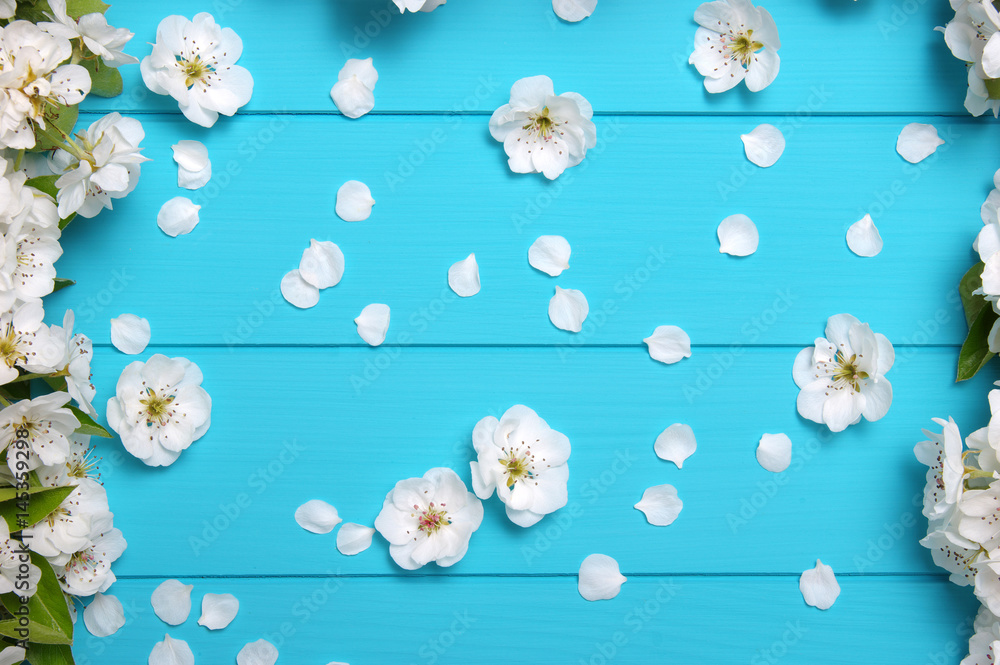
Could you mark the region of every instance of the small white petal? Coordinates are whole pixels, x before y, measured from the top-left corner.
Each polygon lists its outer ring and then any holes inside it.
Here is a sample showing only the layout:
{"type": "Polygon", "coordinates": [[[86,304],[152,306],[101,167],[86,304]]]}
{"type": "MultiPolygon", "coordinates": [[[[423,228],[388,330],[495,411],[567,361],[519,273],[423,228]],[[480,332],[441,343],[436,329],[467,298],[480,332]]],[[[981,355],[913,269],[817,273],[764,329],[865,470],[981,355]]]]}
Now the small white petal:
{"type": "Polygon", "coordinates": [[[778,128],[770,124],[765,123],[758,126],[748,134],[741,135],[748,160],[761,167],[770,167],[781,157],[786,145],[784,136],[778,128]]]}
{"type": "Polygon", "coordinates": [[[195,190],[199,189],[208,183],[212,176],[211,164],[205,168],[199,171],[190,171],[182,167],[178,167],[178,174],[177,183],[179,187],[191,190],[195,190]]]}
{"type": "Polygon", "coordinates": [[[577,22],[592,15],[596,7],[598,0],[552,0],[553,11],[562,19],[569,22],[577,22]]]}
{"type": "Polygon", "coordinates": [[[280,285],[280,290],[284,298],[291,304],[299,308],[310,308],[316,305],[319,300],[319,291],[317,287],[309,283],[303,279],[298,268],[287,273],[282,279],[280,285]]]}
{"type": "Polygon", "coordinates": [[[358,118],[372,110],[374,106],[374,88],[378,79],[378,75],[372,63],[372,58],[362,60],[358,59],[349,59],[338,74],[338,81],[331,90],[330,95],[340,111],[349,118],[358,118]]]}
{"type": "Polygon", "coordinates": [[[343,220],[349,222],[355,222],[367,220],[370,216],[375,201],[368,186],[360,181],[351,180],[344,183],[339,189],[337,193],[335,212],[343,220]]]}
{"type": "Polygon", "coordinates": [[[329,533],[338,524],[342,521],[336,508],[324,501],[315,499],[302,504],[295,512],[295,520],[302,528],[313,533],[322,534],[329,533]]]}
{"type": "Polygon", "coordinates": [[[896,150],[904,159],[911,163],[918,163],[935,152],[938,146],[944,144],[944,140],[940,138],[936,129],[932,124],[912,123],[905,126],[898,136],[896,150]]]}
{"type": "Polygon", "coordinates": [[[579,571],[578,582],[578,589],[581,596],[588,601],[604,600],[616,597],[620,591],[621,585],[627,580],[621,573],[617,561],[609,556],[601,554],[590,554],[582,563],[579,571]]]}
{"type": "MultiPolygon", "coordinates": [[[[26,656],[26,651],[23,647],[11,646],[9,647],[5,647],[0,653],[0,665],[15,665],[22,662],[26,656]]],[[[338,665],[336,664],[329,664],[332,665],[338,665]]],[[[346,664],[339,664],[342,665],[348,665],[346,664]]]]}
{"type": "Polygon", "coordinates": [[[821,610],[829,609],[834,603],[839,595],[841,590],[831,567],[822,563],[818,558],[815,568],[804,571],[800,577],[799,586],[801,592],[806,603],[821,610]]]}
{"type": "Polygon", "coordinates": [[[724,219],[718,226],[717,233],[720,243],[720,252],[736,256],[747,256],[754,253],[758,249],[759,237],[758,230],[750,218],[743,214],[735,214],[724,219]]]}
{"type": "Polygon", "coordinates": [[[231,594],[216,594],[208,593],[203,597],[202,606],[202,614],[197,623],[211,630],[224,629],[235,619],[239,609],[239,600],[231,594]]]}
{"type": "Polygon", "coordinates": [[[194,585],[186,585],[175,579],[163,581],[155,590],[151,597],[151,604],[155,613],[161,620],[170,625],[178,625],[187,620],[191,609],[191,593],[194,585]]]}
{"type": "Polygon", "coordinates": [[[581,332],[583,323],[589,312],[589,305],[582,291],[571,289],[565,289],[555,286],[555,295],[551,298],[548,309],[549,318],[555,327],[571,332],[581,332]]]}
{"type": "Polygon", "coordinates": [[[375,529],[354,523],[345,523],[339,530],[337,534],[337,548],[340,553],[345,555],[352,556],[368,549],[371,545],[375,529]]]}
{"type": "Polygon", "coordinates": [[[172,237],[190,233],[199,222],[199,211],[201,207],[185,197],[178,196],[170,199],[161,208],[157,217],[157,224],[162,231],[172,237]]]}
{"type": "Polygon", "coordinates": [[[111,340],[114,347],[125,354],[134,355],[142,353],[150,341],[151,335],[151,328],[148,320],[132,314],[123,314],[111,320],[111,340]]]}
{"type": "Polygon", "coordinates": [[[678,468],[682,468],[683,462],[695,452],[697,447],[695,436],[691,427],[685,424],[675,423],[664,430],[657,438],[654,445],[655,454],[662,459],[675,463],[678,468]]]}
{"type": "Polygon", "coordinates": [[[194,665],[194,656],[186,641],[173,639],[169,635],[165,635],[164,640],[155,644],[148,659],[148,665],[194,665]]]}
{"type": "Polygon", "coordinates": [[[238,665],[275,665],[279,655],[277,648],[266,640],[260,639],[255,642],[246,644],[239,652],[236,659],[238,665]]]}
{"type": "Polygon", "coordinates": [[[379,346],[384,342],[390,322],[390,307],[384,304],[374,303],[366,306],[355,320],[359,336],[368,344],[372,346],[379,346]]]}
{"type": "Polygon", "coordinates": [[[121,602],[114,596],[97,593],[85,609],[83,613],[84,622],[88,631],[96,637],[107,637],[117,632],[125,623],[124,610],[121,602]]]}
{"type": "Polygon", "coordinates": [[[567,240],[561,236],[541,236],[529,248],[528,256],[529,264],[534,268],[551,276],[557,276],[570,267],[569,262],[571,248],[567,240]]]}
{"type": "Polygon", "coordinates": [[[470,297],[479,293],[481,287],[480,280],[479,269],[474,252],[464,259],[453,264],[448,271],[448,283],[450,287],[455,293],[461,297],[470,297]]]}
{"type": "Polygon", "coordinates": [[[306,282],[319,289],[329,288],[341,282],[345,266],[344,255],[338,246],[330,241],[318,241],[311,238],[309,247],[304,250],[298,269],[301,278],[306,282]]]}
{"type": "Polygon", "coordinates": [[[648,522],[656,526],[666,526],[672,524],[680,513],[683,507],[683,503],[679,498],[676,488],[668,483],[648,488],[644,491],[641,501],[633,506],[644,513],[648,522]]]}
{"type": "Polygon", "coordinates": [[[643,340],[648,347],[649,354],[653,359],[666,364],[672,364],[691,356],[691,344],[689,336],[679,326],[669,325],[657,327],[651,336],[643,340]]]}
{"type": "Polygon", "coordinates": [[[850,226],[846,235],[847,243],[851,251],[861,257],[873,257],[880,253],[883,247],[883,241],[869,214],[866,214],[863,218],[850,226]]]}
{"type": "Polygon", "coordinates": [[[760,439],[756,452],[757,461],[766,470],[778,473],[786,470],[790,465],[792,454],[792,443],[789,437],[783,433],[774,434],[766,433],[760,439]]]}
{"type": "Polygon", "coordinates": [[[378,74],[373,65],[373,61],[371,57],[364,59],[348,59],[338,74],[338,80],[343,81],[355,78],[368,88],[373,90],[378,80],[378,74]]]}
{"type": "Polygon", "coordinates": [[[189,189],[197,189],[205,185],[211,177],[211,164],[206,146],[199,141],[191,140],[182,140],[172,147],[174,160],[178,165],[178,186],[189,189]]]}

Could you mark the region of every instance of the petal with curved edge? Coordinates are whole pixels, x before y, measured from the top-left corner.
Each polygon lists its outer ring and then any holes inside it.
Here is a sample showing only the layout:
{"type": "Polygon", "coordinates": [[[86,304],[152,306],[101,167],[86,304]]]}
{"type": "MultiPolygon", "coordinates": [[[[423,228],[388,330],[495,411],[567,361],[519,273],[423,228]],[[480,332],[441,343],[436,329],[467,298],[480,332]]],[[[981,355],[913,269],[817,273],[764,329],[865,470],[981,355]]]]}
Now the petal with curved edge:
{"type": "Polygon", "coordinates": [[[786,146],[785,139],[781,131],[776,127],[770,124],[764,123],[756,127],[748,134],[741,135],[741,139],[744,145],[746,155],[748,160],[761,167],[770,167],[780,158],[786,146]]]}
{"type": "Polygon", "coordinates": [[[114,347],[123,353],[130,355],[140,354],[144,351],[151,338],[151,328],[148,320],[132,314],[123,314],[111,320],[111,340],[114,347]]]}
{"type": "Polygon", "coordinates": [[[448,283],[450,288],[460,297],[470,297],[477,294],[481,289],[479,269],[474,252],[464,259],[453,264],[448,271],[448,283]]]}
{"type": "Polygon", "coordinates": [[[178,625],[184,623],[190,614],[191,606],[191,593],[194,585],[186,585],[175,579],[163,581],[155,590],[151,597],[151,605],[156,616],[169,625],[178,625]]]}
{"type": "Polygon", "coordinates": [[[368,549],[371,545],[375,529],[362,525],[354,523],[345,523],[339,530],[336,537],[337,543],[337,548],[340,553],[348,556],[352,556],[368,549]]]}
{"type": "Polygon", "coordinates": [[[165,635],[164,640],[155,644],[148,659],[148,665],[194,665],[194,656],[186,641],[173,639],[169,635],[165,635]]]}
{"type": "Polygon", "coordinates": [[[339,516],[336,508],[324,501],[315,499],[302,504],[295,512],[295,519],[299,526],[308,531],[318,534],[328,533],[343,520],[339,516]]]}
{"type": "Polygon", "coordinates": [[[923,160],[935,152],[938,147],[946,142],[939,137],[937,130],[933,125],[920,123],[910,123],[903,128],[898,137],[896,147],[897,153],[910,163],[917,163],[923,160]]]}
{"type": "Polygon", "coordinates": [[[569,22],[578,22],[592,15],[597,5],[598,0],[552,0],[553,11],[562,19],[569,22]]]}
{"type": "Polygon", "coordinates": [[[582,291],[571,289],[565,289],[555,286],[555,294],[550,301],[548,311],[550,320],[556,327],[570,332],[579,333],[586,318],[589,313],[589,305],[582,291]]]}
{"type": "Polygon", "coordinates": [[[375,201],[372,197],[370,189],[365,183],[355,180],[348,180],[338,190],[336,199],[335,212],[343,220],[349,222],[355,222],[367,220],[370,216],[375,201]]]}
{"type": "Polygon", "coordinates": [[[239,600],[231,594],[220,594],[206,593],[202,601],[202,614],[197,623],[211,630],[218,630],[227,627],[235,618],[239,609],[239,600]]]}
{"type": "Polygon", "coordinates": [[[611,557],[603,554],[591,554],[582,562],[578,576],[578,589],[581,596],[588,601],[606,600],[616,597],[626,579],[621,573],[617,561],[611,557]]]}
{"type": "Polygon", "coordinates": [[[200,221],[198,211],[202,208],[186,197],[177,196],[172,198],[163,204],[157,216],[157,224],[162,231],[172,237],[190,233],[200,221]]]}
{"type": "Polygon", "coordinates": [[[246,644],[239,652],[236,657],[237,665],[274,665],[277,661],[279,654],[277,648],[272,644],[265,640],[261,639],[254,642],[246,644]]]}
{"type": "Polygon", "coordinates": [[[341,281],[345,266],[344,255],[338,246],[330,241],[318,241],[311,238],[309,247],[303,251],[298,270],[301,279],[318,289],[325,289],[336,285],[341,281]]]}
{"type": "Polygon", "coordinates": [[[280,290],[282,295],[288,302],[296,307],[304,309],[313,307],[319,302],[319,291],[317,287],[309,283],[303,279],[298,268],[287,273],[282,279],[280,285],[280,290]]]}
{"type": "Polygon", "coordinates": [[[641,500],[633,507],[643,513],[650,524],[657,526],[667,526],[674,522],[683,508],[683,503],[679,498],[676,488],[669,484],[665,484],[647,488],[644,492],[641,500]]]}
{"type": "Polygon", "coordinates": [[[355,78],[338,81],[331,90],[330,94],[339,111],[349,118],[356,119],[370,112],[374,107],[374,95],[372,90],[355,78]]]}
{"type": "Polygon", "coordinates": [[[666,364],[672,364],[691,356],[691,343],[688,334],[677,326],[671,325],[657,326],[651,336],[643,340],[648,348],[649,355],[653,359],[666,364]]]}
{"type": "Polygon", "coordinates": [[[757,461],[765,469],[772,472],[781,472],[786,470],[790,465],[792,453],[792,443],[789,437],[783,433],[773,434],[765,433],[760,440],[756,452],[757,461]]]}
{"type": "Polygon", "coordinates": [[[850,226],[846,234],[846,238],[849,249],[858,256],[865,257],[873,257],[880,253],[883,247],[883,242],[878,230],[869,214],[865,214],[863,218],[850,226]]]}
{"type": "Polygon", "coordinates": [[[114,634],[126,623],[122,603],[114,596],[97,593],[85,609],[83,613],[84,622],[88,631],[96,637],[107,637],[114,634]]]}
{"type": "Polygon", "coordinates": [[[567,240],[561,236],[541,236],[529,247],[528,256],[529,264],[535,269],[552,276],[557,276],[570,267],[569,262],[571,248],[567,240]]]}
{"type": "Polygon", "coordinates": [[[682,468],[683,462],[695,452],[697,447],[696,439],[691,427],[687,424],[675,423],[664,430],[657,438],[654,445],[654,450],[657,456],[667,461],[673,462],[678,468],[682,468]]]}
{"type": "Polygon", "coordinates": [[[833,605],[840,593],[840,587],[830,566],[823,564],[818,558],[815,568],[804,571],[800,576],[799,587],[806,604],[816,607],[821,610],[827,610],[833,605]]]}
{"type": "Polygon", "coordinates": [[[741,257],[751,255],[758,249],[759,237],[758,230],[750,218],[743,214],[735,214],[724,219],[718,226],[717,233],[720,243],[719,252],[741,257]]]}
{"type": "Polygon", "coordinates": [[[355,320],[359,336],[370,346],[380,346],[385,340],[390,322],[390,309],[388,305],[378,303],[374,303],[366,306],[355,320]]]}

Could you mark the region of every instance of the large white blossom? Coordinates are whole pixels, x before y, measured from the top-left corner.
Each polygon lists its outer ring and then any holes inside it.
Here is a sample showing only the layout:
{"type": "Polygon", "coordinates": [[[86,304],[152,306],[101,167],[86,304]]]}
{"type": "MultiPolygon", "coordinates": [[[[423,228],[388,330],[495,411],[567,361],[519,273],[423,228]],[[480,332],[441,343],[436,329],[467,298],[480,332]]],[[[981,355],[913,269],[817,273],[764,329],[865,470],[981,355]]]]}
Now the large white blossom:
{"type": "Polygon", "coordinates": [[[699,5],[693,17],[699,25],[695,35],[694,50],[688,59],[704,78],[704,86],[709,93],[717,93],[729,90],[745,80],[748,89],[755,92],[762,90],[773,82],[779,71],[780,59],[777,52],[781,45],[773,18],[764,7],[756,7],[748,0],[717,0],[699,5]]]}
{"type": "Polygon", "coordinates": [[[479,529],[483,516],[483,506],[479,499],[469,491],[455,472],[447,468],[432,468],[421,478],[411,478],[399,481],[387,495],[380,513],[374,523],[377,530],[390,544],[390,555],[399,566],[408,570],[417,569],[432,561],[441,566],[452,566],[466,554],[472,533],[479,529]]]}
{"type": "Polygon", "coordinates": [[[54,372],[64,354],[64,348],[58,336],[52,336],[49,328],[42,321],[44,314],[40,302],[29,302],[18,305],[12,309],[0,314],[0,386],[18,378],[20,368],[30,373],[47,373],[54,372]]]}
{"type": "Polygon", "coordinates": [[[85,14],[76,19],[68,15],[66,7],[66,0],[48,0],[54,22],[45,22],[38,24],[42,29],[51,34],[71,40],[78,39],[96,56],[100,56],[103,64],[116,68],[123,64],[137,64],[139,59],[126,54],[122,50],[135,34],[124,28],[115,28],[109,25],[104,14],[99,12],[85,14]]]}
{"type": "Polygon", "coordinates": [[[140,66],[143,80],[148,88],[156,94],[170,95],[178,102],[181,111],[190,121],[205,127],[213,127],[220,114],[232,116],[251,99],[253,79],[249,71],[236,64],[242,54],[243,46],[241,39],[232,29],[219,27],[210,14],[202,12],[194,16],[193,21],[178,15],[168,16],[160,22],[151,54],[143,59],[140,66]]]}
{"type": "Polygon", "coordinates": [[[63,589],[69,594],[79,596],[89,596],[106,591],[117,579],[111,569],[112,564],[124,553],[127,545],[122,533],[119,529],[112,527],[92,537],[90,544],[73,553],[69,560],[61,569],[57,570],[63,589]]]}
{"type": "Polygon", "coordinates": [[[546,76],[533,76],[521,79],[512,86],[509,103],[498,108],[491,117],[489,127],[494,139],[503,143],[510,169],[517,173],[541,173],[550,180],[558,177],[566,168],[577,165],[584,159],[587,150],[596,146],[596,128],[592,120],[593,110],[589,102],[578,93],[570,92],[555,95],[552,80],[546,76]]]}
{"type": "Polygon", "coordinates": [[[50,294],[54,290],[56,273],[55,263],[61,256],[63,251],[59,242],[61,234],[57,224],[43,228],[27,221],[23,223],[16,223],[7,228],[0,240],[0,307],[11,308],[17,301],[28,302],[39,302],[41,297],[50,294]]]}
{"type": "MultiPolygon", "coordinates": [[[[90,550],[101,535],[112,531],[113,515],[110,511],[106,492],[103,486],[91,480],[82,481],[50,516],[24,531],[26,542],[30,549],[46,557],[53,566],[63,568],[72,563],[74,554],[90,550]]],[[[88,584],[87,580],[90,569],[88,564],[88,571],[81,571],[78,578],[74,577],[73,584],[88,584]]]]}
{"type": "Polygon", "coordinates": [[[915,445],[914,451],[918,460],[929,467],[927,472],[923,505],[923,514],[929,519],[939,519],[946,516],[955,508],[962,493],[965,474],[962,439],[954,420],[933,419],[942,429],[941,433],[923,430],[928,439],[915,445]]]}
{"type": "Polygon", "coordinates": [[[960,665],[994,665],[1000,657],[1000,620],[985,606],[981,606],[975,619],[973,627],[973,634],[969,640],[969,655],[961,661],[960,665]]]}
{"type": "Polygon", "coordinates": [[[210,426],[211,398],[201,385],[204,376],[197,365],[185,358],[169,358],[161,354],[155,354],[146,362],[136,361],[129,364],[123,371],[117,384],[116,395],[108,400],[107,411],[108,423],[119,435],[126,450],[150,466],[166,466],[176,461],[180,453],[205,434],[210,426]]]}
{"type": "Polygon", "coordinates": [[[571,450],[570,441],[565,435],[553,429],[531,409],[523,405],[515,405],[506,411],[500,419],[490,416],[479,421],[473,430],[473,443],[478,460],[471,462],[472,485],[477,497],[487,499],[495,492],[506,507],[506,513],[511,521],[523,527],[532,526],[545,516],[565,506],[568,500],[567,485],[569,473],[568,460],[571,450]]]}
{"type": "Polygon", "coordinates": [[[892,402],[892,386],[884,376],[894,363],[894,350],[888,339],[882,334],[872,332],[870,327],[849,314],[839,314],[829,317],[824,338],[817,338],[815,346],[804,349],[796,357],[793,368],[793,377],[800,390],[797,400],[798,412],[802,417],[828,426],[831,431],[839,432],[863,418],[874,422],[886,414],[892,402]]]}
{"type": "Polygon", "coordinates": [[[28,399],[19,400],[0,410],[0,449],[7,449],[7,464],[12,474],[35,469],[39,466],[65,464],[70,455],[70,440],[80,423],[78,419],[68,407],[70,396],[64,392],[55,392],[28,399]],[[16,454],[19,448],[24,448],[27,456],[16,454]],[[20,462],[27,462],[27,469],[17,467],[20,462]]]}

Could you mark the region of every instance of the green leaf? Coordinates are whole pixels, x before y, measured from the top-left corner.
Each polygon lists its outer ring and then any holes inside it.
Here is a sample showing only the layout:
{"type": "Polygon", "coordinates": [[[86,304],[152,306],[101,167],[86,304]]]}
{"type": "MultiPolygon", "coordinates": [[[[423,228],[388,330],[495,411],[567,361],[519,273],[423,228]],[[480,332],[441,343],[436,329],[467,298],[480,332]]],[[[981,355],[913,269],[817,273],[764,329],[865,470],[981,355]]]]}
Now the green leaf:
{"type": "Polygon", "coordinates": [[[992,100],[996,99],[1000,99],[1000,79],[995,78],[993,79],[985,79],[984,81],[988,94],[988,98],[992,100]]]}
{"type": "MultiPolygon", "coordinates": [[[[76,123],[78,115],[78,107],[56,104],[52,106],[47,106],[44,115],[47,132],[57,135],[58,133],[52,126],[56,127],[66,134],[71,134],[76,123]]],[[[36,146],[30,150],[37,152],[61,147],[61,143],[55,143],[36,129],[35,133],[36,139],[36,146]]]]}
{"type": "Polygon", "coordinates": [[[73,212],[66,218],[60,220],[59,225],[59,230],[64,230],[69,224],[72,221],[77,217],[77,213],[73,212]]]}
{"type": "Polygon", "coordinates": [[[6,384],[0,388],[0,395],[9,401],[15,401],[31,398],[30,382],[21,382],[19,383],[10,383],[6,384]]]}
{"type": "Polygon", "coordinates": [[[31,643],[28,647],[26,656],[27,660],[32,665],[75,665],[70,645],[60,644],[49,644],[31,643]]]}
{"type": "Polygon", "coordinates": [[[968,327],[971,327],[982,308],[988,304],[984,296],[980,295],[973,295],[972,292],[982,287],[982,272],[985,267],[984,262],[978,262],[970,268],[960,281],[959,286],[959,291],[968,327]]]}
{"type": "Polygon", "coordinates": [[[67,14],[73,18],[78,19],[83,15],[91,13],[105,13],[110,6],[100,0],[67,0],[66,4],[67,14]]]}
{"type": "Polygon", "coordinates": [[[112,438],[111,434],[86,413],[78,408],[70,405],[69,408],[78,419],[82,425],[75,432],[90,435],[94,435],[106,438],[112,438]]]}
{"type": "Polygon", "coordinates": [[[0,488],[0,503],[16,499],[21,492],[26,492],[32,495],[47,491],[54,488],[42,486],[32,486],[25,490],[21,490],[14,487],[4,487],[0,488]]]}
{"type": "Polygon", "coordinates": [[[65,487],[46,488],[36,493],[30,494],[26,505],[18,505],[17,499],[0,502],[0,515],[7,524],[11,531],[17,531],[35,524],[49,516],[76,488],[72,486],[65,487]]]}
{"type": "Polygon", "coordinates": [[[91,93],[97,96],[106,98],[120,95],[123,89],[123,79],[117,69],[104,64],[100,57],[81,61],[81,65],[87,69],[91,76],[91,93]]]}
{"type": "MultiPolygon", "coordinates": [[[[32,563],[41,569],[42,575],[36,592],[27,602],[28,631],[27,642],[71,645],[73,640],[73,624],[70,616],[66,598],[52,567],[45,558],[31,551],[30,555],[32,563]]],[[[16,617],[12,620],[0,622],[0,634],[22,639],[25,637],[18,633],[18,613],[22,607],[20,599],[14,592],[0,596],[0,600],[6,609],[16,617]]]]}
{"type": "Polygon", "coordinates": [[[55,184],[60,175],[46,175],[32,178],[27,180],[24,185],[33,187],[39,190],[55,199],[58,193],[58,189],[55,184]]]}
{"type": "Polygon", "coordinates": [[[973,377],[995,354],[989,351],[988,344],[988,336],[998,316],[991,307],[984,307],[979,313],[970,328],[969,333],[961,349],[958,364],[958,368],[956,381],[963,381],[973,377]]]}
{"type": "Polygon", "coordinates": [[[76,282],[73,280],[62,278],[54,278],[54,287],[52,292],[54,293],[62,289],[75,284],[76,282]]]}

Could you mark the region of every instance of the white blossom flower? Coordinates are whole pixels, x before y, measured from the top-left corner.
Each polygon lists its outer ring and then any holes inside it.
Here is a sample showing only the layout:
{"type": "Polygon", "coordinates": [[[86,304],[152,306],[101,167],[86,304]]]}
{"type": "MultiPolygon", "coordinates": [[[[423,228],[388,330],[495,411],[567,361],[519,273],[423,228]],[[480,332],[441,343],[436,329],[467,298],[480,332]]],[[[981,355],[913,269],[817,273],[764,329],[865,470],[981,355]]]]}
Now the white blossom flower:
{"type": "Polygon", "coordinates": [[[194,16],[193,21],[178,15],[168,16],[160,22],[151,54],[142,60],[140,67],[144,83],[153,93],[172,96],[179,104],[180,111],[191,121],[205,127],[213,127],[220,114],[232,116],[251,99],[253,87],[253,79],[249,71],[236,64],[242,54],[243,46],[241,39],[231,28],[220,28],[210,14],[202,12],[194,16]]]}
{"type": "Polygon", "coordinates": [[[40,302],[27,302],[0,314],[0,385],[8,383],[18,377],[20,368],[32,373],[47,373],[55,371],[57,365],[64,354],[64,350],[60,344],[58,338],[54,339],[49,329],[42,321],[44,314],[40,302]]]}
{"type": "Polygon", "coordinates": [[[931,550],[932,558],[935,564],[950,573],[950,581],[960,586],[966,586],[976,584],[976,573],[979,568],[979,564],[985,553],[979,545],[959,535],[956,530],[946,526],[935,529],[933,521],[926,537],[919,541],[921,545],[931,550]]]}
{"type": "Polygon", "coordinates": [[[206,433],[210,425],[212,399],[201,385],[204,376],[197,365],[185,358],[169,358],[161,354],[155,354],[146,362],[136,361],[129,364],[123,371],[117,383],[116,395],[108,400],[107,413],[108,423],[119,435],[126,450],[150,466],[166,466],[176,461],[181,452],[206,433]]]}
{"type": "Polygon", "coordinates": [[[93,537],[89,545],[73,553],[69,560],[59,572],[62,588],[67,593],[78,596],[90,596],[98,592],[104,592],[117,580],[110,567],[124,552],[127,546],[126,542],[121,531],[116,528],[109,528],[93,537]]]}
{"type": "Polygon", "coordinates": [[[98,460],[93,456],[94,448],[91,444],[91,436],[74,432],[69,438],[69,454],[64,462],[51,465],[41,465],[35,470],[41,484],[46,487],[56,487],[75,486],[86,480],[99,482],[98,460]]]}
{"type": "Polygon", "coordinates": [[[401,14],[406,11],[415,12],[419,11],[424,12],[429,12],[446,3],[447,0],[392,0],[399,9],[401,14]]]}
{"type": "Polygon", "coordinates": [[[17,401],[0,411],[0,449],[8,449],[7,463],[12,474],[25,470],[17,467],[19,460],[27,463],[27,470],[33,470],[42,465],[65,464],[70,455],[70,439],[81,423],[67,406],[71,396],[64,392],[54,392],[30,399],[17,401]],[[27,459],[8,450],[17,441],[25,441],[27,445],[27,459]]]}
{"type": "Polygon", "coordinates": [[[923,503],[923,515],[931,520],[939,519],[945,516],[957,505],[964,488],[965,470],[962,439],[957,426],[952,418],[947,421],[935,418],[934,422],[943,428],[941,434],[924,429],[923,433],[929,439],[915,445],[914,452],[919,462],[928,466],[923,503]]]}
{"type": "Polygon", "coordinates": [[[18,150],[35,147],[35,138],[31,122],[43,130],[47,127],[44,117],[45,111],[54,104],[75,105],[82,101],[91,89],[91,77],[85,68],[77,64],[60,64],[70,59],[73,50],[69,40],[47,33],[29,21],[16,20],[0,28],[0,145],[18,150]]]}
{"type": "Polygon", "coordinates": [[[4,230],[0,245],[0,307],[12,308],[17,301],[37,301],[54,291],[56,272],[54,264],[63,253],[59,240],[61,233],[56,223],[44,228],[26,220],[13,223],[4,230]]]}
{"type": "Polygon", "coordinates": [[[472,533],[479,529],[483,516],[483,505],[467,488],[455,472],[449,468],[432,468],[421,478],[412,478],[399,481],[387,495],[380,513],[375,521],[375,528],[390,544],[390,555],[401,568],[413,570],[433,561],[440,566],[450,566],[458,562],[466,553],[472,533]]]}
{"type": "Polygon", "coordinates": [[[994,665],[1000,657],[1000,620],[985,606],[981,606],[975,619],[973,627],[974,632],[969,641],[969,655],[961,661],[960,665],[994,665]]]}
{"type": "Polygon", "coordinates": [[[151,596],[151,605],[155,613],[161,620],[170,625],[178,625],[184,623],[190,614],[191,606],[191,593],[194,585],[187,585],[174,578],[163,582],[154,590],[151,596]]]}
{"type": "Polygon", "coordinates": [[[550,180],[557,178],[566,168],[577,165],[584,159],[587,150],[596,146],[596,128],[592,120],[593,110],[589,102],[578,93],[570,92],[555,96],[552,80],[546,76],[534,76],[521,79],[513,84],[509,103],[498,108],[491,117],[489,127],[494,139],[503,143],[510,169],[516,173],[541,173],[550,180]]]}
{"type": "Polygon", "coordinates": [[[378,74],[372,63],[372,58],[365,59],[348,59],[346,63],[338,73],[338,82],[331,88],[330,95],[338,109],[348,118],[356,119],[370,112],[374,107],[374,88],[378,79],[378,74]]]}
{"type": "Polygon", "coordinates": [[[756,7],[748,0],[717,0],[700,5],[695,12],[694,19],[699,25],[695,35],[694,50],[689,58],[689,64],[693,64],[704,78],[704,86],[709,93],[717,93],[729,90],[745,80],[748,89],[756,93],[771,84],[778,74],[780,59],[777,52],[781,46],[776,26],[770,14],[762,7],[756,7]]]}
{"type": "Polygon", "coordinates": [[[583,598],[589,601],[608,600],[617,596],[623,583],[628,580],[621,574],[618,562],[611,557],[603,554],[591,554],[585,558],[580,567],[578,575],[578,591],[583,598]]]}
{"type": "MultiPolygon", "coordinates": [[[[84,480],[73,491],[48,518],[23,531],[29,548],[47,558],[54,567],[66,567],[73,564],[73,556],[77,553],[89,549],[102,534],[111,532],[113,516],[110,511],[105,488],[92,480],[84,480]]],[[[110,561],[94,562],[85,561],[78,576],[73,581],[89,587],[91,575],[111,571],[104,566],[110,566],[110,561]]],[[[101,588],[97,588],[89,592],[93,593],[101,588]]],[[[120,541],[123,548],[125,541],[120,541]]]]}
{"type": "Polygon", "coordinates": [[[827,425],[832,432],[839,432],[863,418],[874,422],[886,415],[892,400],[892,387],[884,375],[892,366],[894,359],[894,348],[884,335],[872,332],[868,324],[863,324],[850,314],[840,314],[829,317],[825,338],[817,338],[815,346],[804,349],[796,357],[793,368],[793,377],[800,390],[797,400],[798,411],[801,416],[811,421],[827,425]]]}
{"type": "Polygon", "coordinates": [[[115,112],[106,115],[91,124],[87,130],[77,133],[75,153],[65,149],[56,150],[50,159],[52,171],[60,176],[55,184],[59,189],[57,198],[59,216],[64,219],[75,212],[84,217],[92,218],[105,208],[112,209],[112,199],[123,198],[133,191],[138,182],[141,163],[149,159],[139,154],[142,149],[139,145],[145,136],[141,122],[115,112]]]}
{"type": "Polygon", "coordinates": [[[806,603],[821,610],[826,610],[831,607],[839,596],[841,589],[836,579],[832,568],[817,559],[815,568],[804,571],[800,576],[799,585],[800,590],[806,603]]]}
{"type": "Polygon", "coordinates": [[[80,39],[90,52],[101,57],[103,64],[116,68],[123,64],[138,64],[139,59],[126,54],[122,50],[135,34],[124,28],[115,28],[109,25],[103,13],[97,12],[83,14],[78,20],[67,15],[66,0],[48,0],[55,23],[42,22],[38,25],[48,33],[71,40],[80,39]]]}
{"type": "Polygon", "coordinates": [[[568,461],[571,451],[570,441],[565,435],[553,429],[531,409],[522,405],[515,405],[506,411],[500,419],[490,416],[479,421],[473,430],[473,443],[478,459],[470,463],[473,489],[480,499],[487,499],[495,492],[505,505],[508,518],[518,526],[530,527],[545,516],[565,506],[568,500],[567,485],[569,474],[568,461]]]}
{"type": "Polygon", "coordinates": [[[54,366],[55,370],[64,374],[67,391],[80,407],[92,417],[96,417],[97,413],[91,402],[96,395],[96,388],[92,382],[91,362],[93,355],[92,339],[81,333],[73,334],[74,314],[72,310],[66,310],[62,326],[53,325],[49,329],[52,350],[61,349],[63,353],[61,358],[54,366]]]}
{"type": "Polygon", "coordinates": [[[89,632],[96,637],[107,637],[116,633],[126,622],[122,603],[114,596],[97,593],[85,609],[83,613],[84,622],[89,632]]]}

